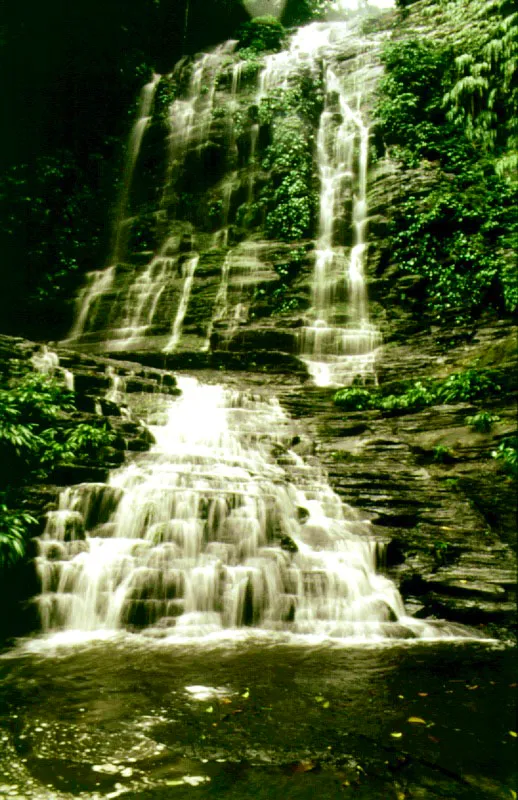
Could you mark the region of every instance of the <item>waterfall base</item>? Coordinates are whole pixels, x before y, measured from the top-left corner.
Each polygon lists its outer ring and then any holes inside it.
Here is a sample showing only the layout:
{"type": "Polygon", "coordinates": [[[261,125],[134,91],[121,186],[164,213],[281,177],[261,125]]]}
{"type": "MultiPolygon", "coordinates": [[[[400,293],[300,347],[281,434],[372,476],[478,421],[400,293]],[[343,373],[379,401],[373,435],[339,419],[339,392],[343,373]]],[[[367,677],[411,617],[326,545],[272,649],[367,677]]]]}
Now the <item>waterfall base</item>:
{"type": "Polygon", "coordinates": [[[170,404],[166,424],[151,427],[156,443],[150,452],[139,454],[129,466],[112,473],[109,483],[76,485],[62,492],[58,510],[48,512],[46,531],[38,543],[37,569],[42,590],[35,599],[44,631],[142,630],[152,637],[192,638],[265,633],[362,641],[476,636],[458,625],[409,618],[395,585],[375,570],[383,560],[383,546],[361,514],[341,503],[313,456],[302,457],[294,451],[295,428],[276,400],[183,378],[177,380],[183,396],[170,404]]]}

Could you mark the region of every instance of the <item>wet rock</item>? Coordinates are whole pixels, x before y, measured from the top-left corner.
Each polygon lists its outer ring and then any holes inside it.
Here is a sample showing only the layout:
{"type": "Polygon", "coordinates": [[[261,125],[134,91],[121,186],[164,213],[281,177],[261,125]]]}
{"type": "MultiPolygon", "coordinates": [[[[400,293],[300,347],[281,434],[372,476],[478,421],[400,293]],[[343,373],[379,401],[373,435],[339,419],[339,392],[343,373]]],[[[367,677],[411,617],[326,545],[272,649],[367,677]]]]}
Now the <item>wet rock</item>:
{"type": "Polygon", "coordinates": [[[285,551],[290,553],[294,553],[298,552],[298,548],[296,544],[291,537],[287,536],[282,536],[280,539],[280,547],[285,551]]]}
{"type": "Polygon", "coordinates": [[[68,465],[60,465],[53,470],[50,476],[50,480],[57,485],[66,486],[87,482],[97,483],[106,481],[108,474],[108,468],[103,466],[88,465],[76,465],[70,464],[68,465]]]}

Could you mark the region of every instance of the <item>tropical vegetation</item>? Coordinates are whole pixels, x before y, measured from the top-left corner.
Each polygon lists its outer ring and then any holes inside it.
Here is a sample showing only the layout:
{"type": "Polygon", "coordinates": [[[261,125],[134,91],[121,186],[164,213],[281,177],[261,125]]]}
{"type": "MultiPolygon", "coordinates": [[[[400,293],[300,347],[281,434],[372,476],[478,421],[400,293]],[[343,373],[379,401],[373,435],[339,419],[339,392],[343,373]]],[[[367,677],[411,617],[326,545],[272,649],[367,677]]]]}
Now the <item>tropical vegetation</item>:
{"type": "Polygon", "coordinates": [[[95,460],[114,440],[114,435],[102,420],[97,423],[76,422],[73,413],[75,409],[74,394],[66,389],[56,378],[39,373],[28,373],[3,379],[0,389],[0,497],[0,569],[24,556],[27,539],[36,526],[36,519],[23,505],[21,489],[26,485],[48,479],[59,465],[95,460]]]}

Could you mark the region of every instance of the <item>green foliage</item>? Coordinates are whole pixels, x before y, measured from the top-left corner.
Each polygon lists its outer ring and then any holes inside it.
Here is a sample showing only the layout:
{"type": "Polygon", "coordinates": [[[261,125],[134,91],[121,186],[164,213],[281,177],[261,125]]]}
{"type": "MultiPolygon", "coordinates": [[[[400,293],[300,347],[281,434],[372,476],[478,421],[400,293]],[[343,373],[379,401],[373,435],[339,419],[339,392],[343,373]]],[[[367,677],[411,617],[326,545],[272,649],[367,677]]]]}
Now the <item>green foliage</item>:
{"type": "Polygon", "coordinates": [[[261,196],[262,203],[267,207],[266,222],[266,231],[269,238],[291,241],[303,238],[309,234],[313,225],[315,206],[312,188],[312,143],[306,127],[300,117],[294,114],[276,119],[273,128],[273,141],[266,153],[263,168],[271,172],[271,180],[261,196]]]}
{"type": "Polygon", "coordinates": [[[26,511],[10,507],[10,492],[24,482],[36,476],[49,459],[49,448],[46,443],[60,413],[72,408],[72,395],[53,379],[35,372],[14,381],[13,385],[0,389],[0,478],[3,490],[0,505],[0,569],[9,566],[24,556],[26,540],[35,521],[26,511]]]}
{"type": "Polygon", "coordinates": [[[430,310],[440,318],[452,318],[458,322],[478,314],[490,305],[512,312],[518,307],[518,278],[516,270],[511,267],[511,250],[517,235],[517,225],[513,215],[516,192],[496,176],[473,169],[441,180],[438,186],[423,201],[410,196],[399,208],[394,218],[392,239],[395,259],[403,270],[419,274],[426,279],[427,304],[430,310]]]}
{"type": "Polygon", "coordinates": [[[448,542],[441,540],[436,540],[433,544],[433,555],[438,565],[444,565],[450,563],[454,560],[456,551],[454,547],[448,542]]]}
{"type": "MultiPolygon", "coordinates": [[[[508,127],[504,113],[496,112],[492,120],[474,111],[480,135],[475,135],[470,114],[459,112],[462,97],[485,94],[483,74],[459,84],[459,70],[464,74],[468,68],[476,71],[474,57],[469,52],[459,53],[459,43],[448,45],[420,39],[411,39],[389,44],[382,55],[387,73],[380,86],[378,112],[383,137],[404,168],[413,169],[432,161],[431,188],[426,195],[410,195],[398,207],[393,217],[391,231],[392,259],[401,269],[423,277],[425,307],[434,317],[458,323],[476,317],[488,307],[511,313],[518,309],[518,277],[513,256],[518,244],[518,227],[515,210],[518,199],[517,186],[499,167],[501,158],[508,157],[511,138],[501,129],[508,127]],[[480,140],[484,119],[486,144],[480,140]]],[[[494,21],[485,20],[485,38],[506,26],[511,31],[511,22],[504,23],[497,13],[494,21]]],[[[508,42],[507,56],[502,55],[502,69],[515,70],[514,47],[508,42]]],[[[462,44],[474,48],[476,38],[467,25],[462,44]]],[[[511,92],[510,105],[513,109],[517,97],[511,92]]],[[[510,118],[516,121],[518,109],[510,112],[510,118]]],[[[447,4],[447,8],[458,8],[459,1],[447,4]]],[[[494,96],[495,110],[499,104],[497,92],[494,96]]]]}
{"type": "Polygon", "coordinates": [[[239,41],[239,47],[246,48],[256,52],[271,51],[277,51],[281,49],[285,38],[285,29],[281,22],[273,16],[256,17],[242,25],[237,34],[239,41]]]}
{"type": "Polygon", "coordinates": [[[285,25],[300,25],[310,21],[324,18],[329,11],[332,10],[335,4],[332,0],[287,0],[283,17],[282,18],[285,25]]]}
{"type": "Polygon", "coordinates": [[[378,389],[370,390],[366,388],[353,386],[339,390],[334,397],[334,403],[345,410],[377,409],[389,412],[394,411],[410,411],[438,404],[449,404],[479,400],[497,395],[501,390],[501,386],[492,370],[470,369],[463,372],[453,374],[442,380],[408,382],[407,386],[400,393],[387,395],[378,389]]]}
{"type": "Polygon", "coordinates": [[[71,425],[66,413],[74,410],[73,394],[65,389],[56,379],[39,373],[30,373],[20,378],[15,378],[0,390],[0,481],[2,488],[0,499],[0,569],[11,565],[25,554],[25,543],[36,521],[30,514],[17,508],[17,491],[24,484],[47,479],[52,470],[59,464],[95,459],[104,448],[110,445],[115,437],[105,423],[92,425],[85,423],[71,425]]]}
{"type": "Polygon", "coordinates": [[[363,410],[375,407],[373,394],[367,389],[356,387],[352,387],[339,390],[334,396],[334,403],[341,408],[345,410],[352,411],[363,410]]]}
{"type": "Polygon", "coordinates": [[[386,69],[386,75],[380,84],[379,93],[378,114],[386,143],[404,148],[406,162],[415,163],[416,158],[432,151],[443,135],[442,131],[436,129],[436,125],[444,123],[444,115],[441,110],[442,96],[442,81],[443,75],[448,66],[448,53],[446,49],[426,40],[408,40],[387,45],[383,53],[382,60],[386,69]]]}
{"type": "Polygon", "coordinates": [[[438,445],[433,448],[433,461],[441,464],[452,463],[454,460],[454,456],[450,448],[438,445]]]}
{"type": "MultiPolygon", "coordinates": [[[[103,208],[99,188],[89,185],[89,179],[79,167],[72,153],[63,151],[53,156],[41,157],[34,163],[17,164],[6,170],[0,181],[0,236],[3,248],[10,262],[7,277],[8,294],[24,291],[23,303],[27,305],[36,325],[38,315],[47,316],[51,319],[56,315],[55,304],[71,296],[78,282],[81,271],[102,260],[103,228],[105,221],[102,217],[103,208]],[[23,256],[16,251],[23,242],[23,256]],[[24,285],[18,286],[23,277],[24,285]]],[[[92,169],[100,170],[99,160],[92,156],[92,169]]]]}
{"type": "Polygon", "coordinates": [[[475,415],[466,417],[466,424],[471,427],[476,431],[482,433],[486,433],[490,432],[494,423],[499,421],[500,419],[499,415],[494,415],[489,412],[483,411],[478,411],[475,415]]]}
{"type": "Polygon", "coordinates": [[[26,549],[26,543],[32,528],[36,523],[35,518],[27,512],[18,510],[12,511],[2,502],[0,505],[0,572],[7,567],[11,566],[19,560],[24,557],[26,549]]]}
{"type": "Polygon", "coordinates": [[[448,119],[464,129],[466,136],[479,148],[496,157],[496,172],[503,177],[510,179],[518,166],[518,94],[517,69],[518,43],[518,15],[511,9],[507,0],[496,0],[489,2],[474,0],[471,11],[479,23],[475,28],[466,25],[455,58],[455,76],[443,97],[448,119]]]}
{"type": "Polygon", "coordinates": [[[317,79],[308,69],[301,68],[291,80],[289,88],[285,89],[275,89],[267,96],[262,99],[259,108],[259,121],[262,125],[267,124],[272,124],[276,116],[283,116],[291,114],[296,114],[314,125],[318,124],[324,98],[324,87],[321,79],[317,79]]]}
{"type": "Polygon", "coordinates": [[[417,380],[413,385],[400,395],[390,395],[380,398],[379,402],[381,408],[389,411],[395,409],[410,409],[408,410],[419,409],[431,405],[435,402],[435,394],[431,385],[426,385],[417,380]]]}
{"type": "Polygon", "coordinates": [[[177,95],[177,84],[172,80],[170,76],[162,76],[155,91],[153,114],[159,119],[164,119],[168,117],[170,107],[177,95]]]}
{"type": "Polygon", "coordinates": [[[100,451],[111,444],[116,436],[104,425],[97,427],[86,423],[82,423],[75,426],[66,438],[66,451],[75,455],[81,455],[91,457],[96,457],[100,451]]]}
{"type": "Polygon", "coordinates": [[[501,391],[501,387],[491,370],[484,370],[470,369],[464,372],[456,373],[451,375],[443,381],[435,385],[435,396],[439,402],[447,404],[462,402],[470,402],[479,399],[497,394],[501,391]]]}
{"type": "Polygon", "coordinates": [[[518,479],[518,435],[505,437],[500,443],[497,449],[491,454],[501,466],[505,474],[514,479],[518,479]]]}

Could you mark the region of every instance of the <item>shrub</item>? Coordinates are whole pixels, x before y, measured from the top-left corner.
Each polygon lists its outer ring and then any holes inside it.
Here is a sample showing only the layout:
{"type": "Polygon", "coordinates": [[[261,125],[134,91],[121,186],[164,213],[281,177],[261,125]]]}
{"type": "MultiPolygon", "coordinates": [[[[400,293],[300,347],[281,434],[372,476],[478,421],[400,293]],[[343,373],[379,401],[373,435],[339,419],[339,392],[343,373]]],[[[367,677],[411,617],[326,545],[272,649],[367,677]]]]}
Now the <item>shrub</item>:
{"type": "Polygon", "coordinates": [[[376,397],[367,389],[355,387],[340,390],[335,394],[334,399],[335,404],[341,408],[351,411],[363,410],[376,407],[376,397]]]}
{"type": "Polygon", "coordinates": [[[433,448],[433,461],[442,464],[451,463],[455,460],[453,452],[447,447],[440,445],[438,445],[433,448]]]}
{"type": "Polygon", "coordinates": [[[491,429],[494,423],[500,420],[500,417],[484,411],[479,411],[475,415],[466,417],[466,424],[478,432],[483,433],[488,433],[491,429]]]}
{"type": "Polygon", "coordinates": [[[454,373],[443,380],[430,381],[426,383],[419,381],[412,383],[398,394],[383,395],[382,390],[373,390],[357,387],[350,387],[339,390],[334,396],[334,403],[345,410],[361,410],[369,408],[375,408],[386,411],[401,410],[412,410],[427,407],[435,404],[467,402],[492,396],[501,392],[501,386],[492,370],[478,370],[473,368],[464,372],[454,373]]]}
{"type": "Polygon", "coordinates": [[[508,436],[503,439],[496,450],[491,453],[492,457],[496,459],[501,466],[504,472],[510,477],[514,479],[518,479],[518,436],[508,436]]]}
{"type": "Polygon", "coordinates": [[[501,390],[501,386],[497,383],[493,373],[489,370],[481,370],[471,369],[464,372],[452,374],[441,383],[437,385],[435,393],[438,401],[445,403],[468,402],[497,393],[501,390]]]}
{"type": "Polygon", "coordinates": [[[104,448],[112,443],[115,437],[113,433],[104,425],[100,427],[96,427],[85,423],[81,423],[73,428],[71,432],[66,439],[65,448],[71,455],[82,455],[90,457],[95,457],[104,448]]]}
{"type": "Polygon", "coordinates": [[[313,225],[315,204],[312,189],[312,143],[302,120],[297,114],[276,118],[273,129],[273,141],[267,151],[263,164],[263,168],[271,171],[271,184],[266,187],[261,199],[268,210],[266,216],[266,232],[269,237],[285,241],[292,241],[308,236],[313,225]]]}
{"type": "MultiPolygon", "coordinates": [[[[490,14],[480,2],[475,13],[481,21],[474,34],[468,25],[452,46],[421,39],[410,39],[388,44],[383,54],[386,74],[380,85],[377,111],[383,140],[391,147],[391,154],[402,162],[402,168],[414,168],[433,161],[434,171],[428,173],[432,186],[425,196],[408,196],[397,208],[390,231],[392,260],[401,269],[424,277],[425,304],[435,318],[460,323],[478,316],[489,306],[512,314],[518,307],[518,278],[513,259],[518,234],[514,210],[517,202],[516,185],[510,165],[516,161],[516,91],[503,90],[514,70],[516,21],[510,16],[503,18],[495,7],[490,14]],[[492,59],[497,67],[493,76],[489,66],[492,59]]],[[[442,10],[446,16],[459,12],[460,3],[453,1],[442,10]]]]}
{"type": "Polygon", "coordinates": [[[10,566],[22,558],[25,554],[27,537],[28,539],[31,529],[36,523],[33,516],[26,512],[18,510],[9,510],[5,504],[0,503],[0,570],[10,566]]]}
{"type": "Polygon", "coordinates": [[[281,22],[273,16],[261,16],[243,24],[238,32],[239,44],[239,48],[248,48],[256,52],[269,51],[276,51],[281,49],[285,38],[285,29],[281,22]]]}
{"type": "Polygon", "coordinates": [[[380,397],[378,401],[379,407],[385,410],[400,409],[413,409],[422,408],[433,404],[435,397],[433,391],[430,387],[425,386],[422,382],[418,381],[405,392],[399,395],[389,395],[385,397],[380,397]]]}

